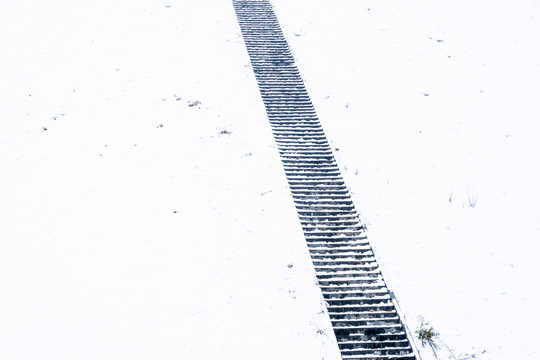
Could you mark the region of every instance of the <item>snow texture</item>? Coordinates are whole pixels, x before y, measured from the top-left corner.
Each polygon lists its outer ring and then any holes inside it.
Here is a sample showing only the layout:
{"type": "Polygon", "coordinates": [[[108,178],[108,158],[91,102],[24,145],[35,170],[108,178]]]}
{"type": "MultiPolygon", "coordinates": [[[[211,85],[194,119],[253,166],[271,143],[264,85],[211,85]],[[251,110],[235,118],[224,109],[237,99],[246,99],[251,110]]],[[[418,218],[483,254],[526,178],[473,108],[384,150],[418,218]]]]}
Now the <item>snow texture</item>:
{"type": "MultiPolygon", "coordinates": [[[[395,292],[412,332],[418,329],[421,316],[440,333],[439,338],[452,349],[456,358],[500,359],[539,359],[540,355],[535,347],[536,325],[540,322],[538,277],[540,266],[536,258],[540,250],[540,170],[538,164],[540,128],[540,50],[536,45],[540,31],[540,9],[536,1],[409,1],[334,1],[331,6],[323,1],[274,0],[276,12],[297,59],[298,65],[357,206],[368,227],[368,236],[377,253],[387,281],[395,292]]],[[[418,343],[423,359],[431,358],[431,350],[418,343]]],[[[440,358],[451,358],[451,354],[441,348],[440,358]]]]}
{"type": "MultiPolygon", "coordinates": [[[[0,132],[0,358],[12,360],[159,359],[339,359],[339,354],[248,58],[230,0],[185,1],[23,0],[0,3],[0,116],[2,128],[0,132]]],[[[540,323],[537,255],[540,249],[539,133],[540,53],[538,42],[540,12],[536,1],[434,1],[272,0],[276,12],[361,216],[368,226],[368,235],[413,333],[422,317],[431,323],[457,358],[538,360],[534,339],[536,324],[540,323]]],[[[433,355],[418,343],[424,360],[433,355]]],[[[443,348],[439,358],[452,356],[443,348]]]]}

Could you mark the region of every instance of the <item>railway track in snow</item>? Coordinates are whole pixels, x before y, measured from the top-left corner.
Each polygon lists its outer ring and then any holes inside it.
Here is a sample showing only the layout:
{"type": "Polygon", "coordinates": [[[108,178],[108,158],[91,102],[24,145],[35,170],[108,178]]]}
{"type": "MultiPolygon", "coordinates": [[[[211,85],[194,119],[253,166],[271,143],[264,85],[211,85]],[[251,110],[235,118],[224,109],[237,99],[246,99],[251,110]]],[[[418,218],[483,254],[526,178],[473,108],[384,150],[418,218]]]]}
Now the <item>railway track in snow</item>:
{"type": "Polygon", "coordinates": [[[317,276],[343,359],[416,359],[417,355],[407,330],[402,321],[395,300],[387,288],[350,196],[318,118],[269,0],[232,0],[267,113],[317,276]]]}

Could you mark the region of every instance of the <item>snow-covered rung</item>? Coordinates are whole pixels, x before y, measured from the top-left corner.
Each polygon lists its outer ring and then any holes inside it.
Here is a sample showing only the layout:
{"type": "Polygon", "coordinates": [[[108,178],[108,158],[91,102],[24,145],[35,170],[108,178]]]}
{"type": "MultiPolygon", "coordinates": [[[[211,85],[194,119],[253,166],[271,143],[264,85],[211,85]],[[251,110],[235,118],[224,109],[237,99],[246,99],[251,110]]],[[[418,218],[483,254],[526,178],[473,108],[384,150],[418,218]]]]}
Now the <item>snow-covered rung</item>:
{"type": "Polygon", "coordinates": [[[373,354],[357,355],[349,355],[343,354],[342,357],[343,360],[408,360],[415,359],[415,355],[411,352],[411,353],[400,355],[377,355],[373,354]]]}
{"type": "Polygon", "coordinates": [[[340,319],[370,319],[383,318],[388,317],[397,316],[397,312],[393,310],[388,311],[382,311],[360,312],[355,312],[335,313],[329,314],[330,318],[335,320],[340,319]]]}
{"type": "Polygon", "coordinates": [[[404,347],[405,344],[407,344],[407,340],[396,340],[374,341],[370,341],[355,340],[351,341],[338,341],[338,344],[341,348],[362,346],[368,348],[374,348],[375,346],[390,347],[404,347]]]}

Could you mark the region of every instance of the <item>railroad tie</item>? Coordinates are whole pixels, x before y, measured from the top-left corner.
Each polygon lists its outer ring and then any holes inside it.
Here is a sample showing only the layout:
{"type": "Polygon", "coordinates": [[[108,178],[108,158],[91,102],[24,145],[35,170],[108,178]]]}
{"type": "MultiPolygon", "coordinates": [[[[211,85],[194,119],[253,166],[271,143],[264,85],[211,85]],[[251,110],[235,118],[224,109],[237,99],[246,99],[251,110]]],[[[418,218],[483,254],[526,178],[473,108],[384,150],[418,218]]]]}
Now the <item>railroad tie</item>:
{"type": "Polygon", "coordinates": [[[417,359],[417,353],[410,340],[410,335],[403,323],[394,299],[384,281],[347,188],[344,182],[332,152],[272,7],[268,0],[233,0],[234,7],[282,162],[329,315],[343,359],[417,359]]]}

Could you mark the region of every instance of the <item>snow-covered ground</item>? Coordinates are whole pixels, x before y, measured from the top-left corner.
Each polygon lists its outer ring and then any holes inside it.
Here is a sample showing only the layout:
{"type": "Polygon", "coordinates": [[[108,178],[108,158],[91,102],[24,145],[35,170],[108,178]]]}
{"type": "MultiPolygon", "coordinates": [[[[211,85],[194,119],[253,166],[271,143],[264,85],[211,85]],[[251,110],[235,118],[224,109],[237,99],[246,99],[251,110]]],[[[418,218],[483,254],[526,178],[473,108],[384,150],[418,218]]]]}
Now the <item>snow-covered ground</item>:
{"type": "MultiPolygon", "coordinates": [[[[339,356],[287,185],[230,1],[140,0],[127,1],[25,0],[0,3],[0,123],[0,358],[14,360],[55,359],[313,359],[338,360],[339,356]]],[[[537,254],[540,249],[540,174],[537,163],[540,109],[540,50],[537,46],[540,11],[535,1],[434,1],[272,0],[328,136],[382,264],[386,280],[394,290],[412,331],[418,327],[420,315],[432,324],[456,355],[473,354],[480,359],[538,359],[533,336],[540,321],[537,254]]],[[[429,349],[420,349],[425,360],[431,357],[429,349]]]]}
{"type": "Polygon", "coordinates": [[[185,1],[57,1],[5,2],[1,3],[0,110],[0,162],[2,171],[0,183],[0,358],[8,360],[183,359],[336,359],[340,358],[299,223],[236,20],[230,1],[189,2],[185,1]]]}
{"type": "MultiPolygon", "coordinates": [[[[540,170],[537,159],[540,152],[540,49],[537,45],[540,32],[540,5],[533,1],[380,1],[323,1],[273,0],[276,10],[322,122],[362,217],[368,226],[368,235],[378,254],[388,282],[395,291],[411,330],[417,330],[420,315],[440,332],[440,338],[453,349],[456,357],[461,354],[475,354],[482,359],[539,359],[540,355],[534,344],[539,315],[540,233],[540,170]]],[[[424,358],[430,358],[430,349],[421,351],[424,358]]]]}

